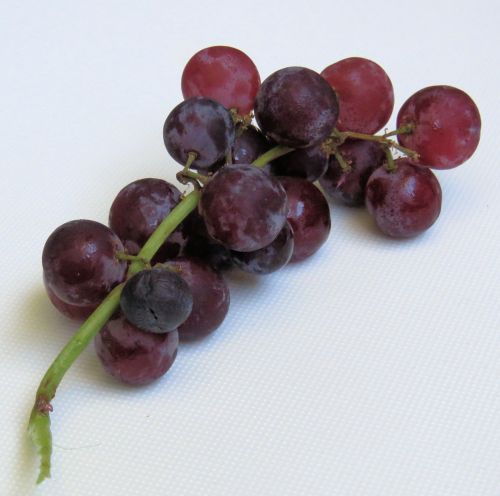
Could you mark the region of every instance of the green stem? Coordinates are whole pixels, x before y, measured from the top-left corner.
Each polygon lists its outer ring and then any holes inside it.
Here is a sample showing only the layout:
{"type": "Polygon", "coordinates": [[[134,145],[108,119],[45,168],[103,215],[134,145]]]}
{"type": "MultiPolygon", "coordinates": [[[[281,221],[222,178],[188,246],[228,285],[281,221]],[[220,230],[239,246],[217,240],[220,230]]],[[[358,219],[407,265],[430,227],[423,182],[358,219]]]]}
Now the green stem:
{"type": "Polygon", "coordinates": [[[387,159],[386,170],[389,172],[393,172],[396,170],[396,166],[394,160],[390,147],[385,147],[386,161],[387,159]]]}
{"type": "MultiPolygon", "coordinates": [[[[176,228],[196,207],[201,196],[201,192],[195,190],[188,194],[171,212],[162,222],[153,233],[143,246],[137,256],[145,262],[150,262],[156,253],[170,235],[176,228]]],[[[127,276],[131,276],[140,271],[142,267],[140,262],[134,262],[130,265],[127,276]]]]}
{"type": "Polygon", "coordinates": [[[393,136],[395,136],[401,134],[408,134],[412,133],[416,126],[412,123],[407,123],[395,130],[384,134],[383,137],[386,138],[393,136]]]}
{"type": "Polygon", "coordinates": [[[384,136],[369,135],[355,132],[348,131],[339,133],[346,138],[351,138],[378,142],[389,146],[397,149],[406,155],[413,159],[418,159],[419,157],[418,153],[412,150],[402,146],[398,143],[384,136]]]}
{"type": "MultiPolygon", "coordinates": [[[[57,389],[65,374],[78,357],[111,317],[119,306],[120,297],[124,284],[122,283],[114,288],[92,314],[88,318],[56,358],[43,377],[36,394],[35,402],[29,420],[28,431],[40,457],[40,466],[37,484],[41,482],[50,476],[52,445],[52,438],[49,413],[52,409],[51,402],[55,395],[57,389]]],[[[145,263],[149,263],[158,250],[175,229],[196,207],[201,195],[201,191],[193,191],[182,200],[161,223],[148,240],[129,267],[127,274],[128,278],[143,269],[145,263]]]]}
{"type": "Polygon", "coordinates": [[[50,477],[52,445],[52,437],[50,427],[50,418],[49,413],[52,409],[51,402],[55,395],[58,386],[67,371],[90,342],[111,317],[119,305],[120,297],[124,284],[122,283],[113,289],[94,312],[87,319],[77,332],[61,351],[45,374],[37,390],[35,404],[32,410],[28,427],[28,431],[40,457],[40,466],[37,484],[50,477]]]}
{"type": "Polygon", "coordinates": [[[180,173],[182,176],[197,180],[198,181],[203,185],[205,185],[209,182],[210,178],[208,176],[189,170],[187,171],[183,171],[180,173]]]}
{"type": "Polygon", "coordinates": [[[263,167],[273,160],[290,152],[294,150],[293,148],[282,146],[277,146],[272,148],[265,153],[259,156],[253,163],[253,165],[259,168],[263,167]]]}
{"type": "Polygon", "coordinates": [[[335,158],[340,166],[343,173],[349,173],[353,170],[352,169],[351,165],[346,161],[340,152],[336,151],[334,154],[335,158]]]}
{"type": "Polygon", "coordinates": [[[189,170],[193,163],[196,159],[198,155],[196,152],[191,151],[189,152],[188,153],[188,157],[186,163],[184,167],[183,172],[187,172],[189,170]]]}

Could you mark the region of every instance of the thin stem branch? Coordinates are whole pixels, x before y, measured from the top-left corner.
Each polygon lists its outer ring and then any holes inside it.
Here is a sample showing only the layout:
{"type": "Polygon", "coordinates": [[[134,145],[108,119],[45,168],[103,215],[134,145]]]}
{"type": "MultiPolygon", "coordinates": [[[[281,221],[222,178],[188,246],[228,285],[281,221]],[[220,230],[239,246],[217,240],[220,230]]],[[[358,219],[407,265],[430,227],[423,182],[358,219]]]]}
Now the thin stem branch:
{"type": "Polygon", "coordinates": [[[387,164],[386,165],[386,169],[388,172],[392,172],[396,170],[396,166],[394,160],[390,147],[385,147],[385,151],[387,164]]]}
{"type": "Polygon", "coordinates": [[[341,168],[343,173],[348,173],[352,171],[352,168],[350,164],[346,161],[341,153],[335,150],[334,155],[336,160],[341,168]]]}
{"type": "Polygon", "coordinates": [[[412,123],[407,123],[397,129],[390,132],[384,134],[383,137],[386,138],[393,136],[395,136],[401,134],[408,134],[412,133],[416,126],[412,123]]]}
{"type": "Polygon", "coordinates": [[[400,151],[409,157],[413,159],[417,160],[419,157],[418,153],[413,150],[409,149],[390,139],[384,136],[369,135],[355,132],[347,131],[340,134],[346,138],[351,138],[363,140],[373,141],[385,144],[396,149],[400,151]]]}

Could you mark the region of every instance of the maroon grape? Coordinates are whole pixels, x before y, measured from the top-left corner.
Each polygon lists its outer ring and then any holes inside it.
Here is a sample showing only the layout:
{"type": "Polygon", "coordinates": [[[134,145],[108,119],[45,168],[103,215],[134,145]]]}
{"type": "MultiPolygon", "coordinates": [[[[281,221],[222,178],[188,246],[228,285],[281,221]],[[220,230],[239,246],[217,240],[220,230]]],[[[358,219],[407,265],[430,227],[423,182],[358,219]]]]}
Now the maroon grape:
{"type": "Polygon", "coordinates": [[[419,164],[439,169],[448,169],[456,167],[464,162],[474,153],[480,140],[481,122],[479,111],[472,99],[462,90],[449,86],[432,86],[423,89],[414,94],[402,105],[397,117],[397,128],[409,124],[415,127],[410,133],[398,134],[398,140],[402,145],[415,151],[420,155],[419,164]]]}
{"type": "Polygon", "coordinates": [[[266,275],[276,271],[283,267],[290,261],[294,247],[294,238],[292,229],[289,223],[287,222],[275,240],[267,246],[256,251],[248,252],[232,252],[233,259],[236,265],[242,270],[249,273],[260,275],[266,275]]]}
{"type": "Polygon", "coordinates": [[[203,218],[210,236],[230,249],[238,251],[254,251],[268,245],[276,238],[286,222],[287,202],[285,191],[278,181],[253,165],[239,164],[224,167],[218,171],[204,188],[199,205],[199,211],[203,218]]]}
{"type": "Polygon", "coordinates": [[[233,163],[238,164],[249,164],[253,162],[261,155],[268,151],[273,146],[258,129],[253,126],[249,126],[244,129],[237,129],[236,136],[232,151],[233,159],[233,163]]]}
{"type": "Polygon", "coordinates": [[[395,162],[397,169],[389,172],[384,165],[376,169],[369,178],[366,188],[366,204],[368,211],[373,217],[378,227],[386,234],[393,237],[401,238],[412,237],[428,229],[437,219],[440,213],[442,195],[440,186],[436,177],[430,169],[412,165],[408,159],[399,159],[395,162]]]}
{"type": "Polygon", "coordinates": [[[184,99],[199,96],[210,98],[230,109],[235,108],[240,115],[247,114],[252,111],[256,95],[260,85],[260,76],[254,63],[247,55],[238,49],[226,46],[213,46],[199,51],[189,60],[183,72],[181,84],[184,99]]]}
{"type": "Polygon", "coordinates": [[[329,136],[336,124],[339,111],[337,96],[326,81],[318,74],[310,69],[299,67],[289,67],[275,72],[263,82],[256,99],[255,116],[259,126],[266,136],[281,145],[299,148],[320,144],[329,136]]]}
{"type": "Polygon", "coordinates": [[[349,140],[338,147],[338,151],[342,156],[346,163],[351,167],[351,171],[344,171],[333,154],[330,158],[329,165],[327,171],[319,180],[321,186],[328,195],[341,201],[348,206],[359,206],[364,204],[366,183],[370,175],[376,168],[382,164],[385,158],[385,153],[381,144],[376,142],[364,140],[349,140]]]}
{"type": "Polygon", "coordinates": [[[294,234],[294,249],[290,262],[297,262],[306,259],[317,251],[327,239],[331,228],[330,212],[328,202],[320,190],[312,183],[304,179],[289,177],[280,177],[279,179],[285,190],[288,198],[289,207],[287,219],[291,226],[294,234]]]}
{"type": "Polygon", "coordinates": [[[328,165],[328,155],[321,145],[295,150],[273,161],[271,165],[273,175],[298,177],[306,179],[311,182],[318,180],[326,172],[328,165]]]}
{"type": "MultiPolygon", "coordinates": [[[[121,239],[127,252],[132,255],[136,255],[150,236],[162,221],[180,201],[181,193],[175,186],[161,179],[145,178],[133,182],[123,188],[116,197],[110,209],[109,220],[110,227],[121,239]]],[[[158,257],[162,259],[171,258],[178,256],[187,243],[187,237],[184,233],[182,223],[170,236],[159,252],[158,257]]]]}
{"type": "Polygon", "coordinates": [[[216,330],[222,323],[229,309],[230,299],[229,289],[225,280],[220,274],[201,261],[191,258],[182,257],[168,262],[168,266],[173,267],[189,286],[193,296],[193,306],[190,314],[186,321],[179,326],[178,330],[180,339],[186,341],[202,338],[216,330]]]}
{"type": "Polygon", "coordinates": [[[83,321],[87,319],[93,311],[97,308],[98,304],[92,305],[90,306],[70,304],[65,302],[56,296],[54,292],[51,290],[46,281],[46,279],[44,276],[44,283],[47,294],[51,302],[58,311],[70,319],[76,321],[83,321]]]}
{"type": "Polygon", "coordinates": [[[200,214],[195,210],[188,216],[184,222],[184,231],[187,237],[187,243],[181,254],[191,257],[197,258],[210,265],[216,271],[224,271],[233,267],[233,263],[230,250],[215,240],[209,235],[204,221],[200,214]]]}
{"type": "Polygon", "coordinates": [[[56,229],[48,238],[43,249],[42,260],[43,270],[47,288],[65,303],[88,307],[93,307],[101,302],[111,290],[125,278],[126,263],[117,259],[117,253],[123,252],[124,248],[120,240],[107,226],[91,220],[75,220],[64,224],[56,229]]]}
{"type": "Polygon", "coordinates": [[[210,99],[198,97],[186,100],[174,108],[167,117],[163,131],[165,145],[170,155],[181,164],[186,164],[190,152],[196,153],[196,158],[191,166],[196,169],[207,170],[217,163],[221,164],[230,151],[235,139],[235,133],[233,120],[228,110],[220,104],[210,99]]]}
{"type": "Polygon", "coordinates": [[[342,131],[351,131],[369,134],[373,134],[382,128],[388,121],[392,113],[394,105],[394,96],[392,83],[383,69],[373,61],[358,57],[350,57],[337,62],[327,67],[321,74],[336,92],[339,100],[340,114],[338,119],[337,128],[342,131]]]}
{"type": "Polygon", "coordinates": [[[176,273],[165,268],[154,268],[150,270],[144,270],[136,274],[125,283],[120,300],[120,307],[126,319],[134,325],[143,330],[155,333],[163,333],[174,330],[188,318],[193,306],[193,297],[187,283],[176,273]]]}
{"type": "Polygon", "coordinates": [[[106,371],[118,380],[131,385],[145,385],[164,375],[171,367],[177,355],[178,343],[178,332],[174,331],[164,334],[156,334],[143,331],[133,325],[121,315],[110,320],[95,338],[94,343],[97,354],[106,371]]]}

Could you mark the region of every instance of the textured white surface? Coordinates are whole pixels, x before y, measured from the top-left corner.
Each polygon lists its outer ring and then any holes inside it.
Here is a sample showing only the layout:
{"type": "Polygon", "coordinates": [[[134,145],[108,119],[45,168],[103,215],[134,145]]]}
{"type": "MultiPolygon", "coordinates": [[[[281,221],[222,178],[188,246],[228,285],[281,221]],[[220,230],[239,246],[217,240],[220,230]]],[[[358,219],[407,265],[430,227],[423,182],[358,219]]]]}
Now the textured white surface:
{"type": "Polygon", "coordinates": [[[2,311],[0,369],[2,399],[0,489],[1,496],[174,495],[498,496],[500,492],[500,236],[499,97],[499,7],[493,1],[438,1],[370,3],[256,0],[249,2],[88,1],[82,2],[2,2],[0,6],[0,221],[2,264],[1,293],[2,311]],[[90,348],[66,376],[54,403],[53,430],[55,443],[52,479],[35,489],[36,461],[25,430],[35,390],[42,374],[76,327],[54,311],[42,291],[40,254],[46,237],[59,224],[78,217],[105,221],[114,195],[124,184],[144,176],[173,179],[177,168],[164,150],[161,133],[164,117],[181,100],[180,77],[184,64],[196,50],[217,43],[240,47],[254,59],[263,77],[286,65],[305,65],[317,70],[345,56],[360,55],[377,60],[391,76],[396,92],[396,109],[413,91],[430,84],[455,84],[475,98],[484,119],[480,149],[465,166],[438,174],[445,195],[440,221],[424,236],[398,243],[377,235],[365,213],[333,205],[333,230],[328,244],[312,259],[264,279],[231,277],[232,307],[224,326],[206,342],[182,347],[174,369],[162,380],[147,389],[127,389],[106,376],[90,348]]]}

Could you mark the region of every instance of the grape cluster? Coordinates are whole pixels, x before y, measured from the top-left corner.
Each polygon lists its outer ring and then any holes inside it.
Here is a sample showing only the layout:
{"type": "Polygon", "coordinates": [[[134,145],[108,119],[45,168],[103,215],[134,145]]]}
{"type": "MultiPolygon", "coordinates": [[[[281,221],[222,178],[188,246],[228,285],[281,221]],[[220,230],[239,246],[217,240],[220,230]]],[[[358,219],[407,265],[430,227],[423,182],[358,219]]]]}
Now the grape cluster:
{"type": "MultiPolygon", "coordinates": [[[[184,166],[177,175],[180,183],[192,185],[194,191],[185,197],[176,186],[158,178],[142,178],[124,187],[111,204],[108,226],[88,220],[71,221],[56,229],[47,240],[43,253],[43,274],[48,296],[57,309],[72,319],[81,320],[91,315],[84,332],[97,321],[106,298],[117,290],[120,304],[107,310],[111,319],[103,326],[92,328],[96,351],[107,372],[128,384],[145,384],[165,374],[174,361],[179,341],[203,338],[219,327],[229,310],[230,294],[222,272],[231,269],[261,275],[272,273],[291,262],[299,262],[313,255],[325,243],[331,228],[330,207],[324,194],[349,206],[365,206],[382,232],[396,238],[415,236],[430,228],[441,212],[442,191],[432,169],[448,169],[460,165],[472,155],[479,142],[481,122],[477,107],[465,92],[450,86],[430,86],[409,97],[397,114],[397,130],[376,135],[387,124],[394,107],[393,85],[384,70],[374,62],[357,56],[336,62],[319,73],[304,67],[286,67],[275,72],[262,82],[255,64],[242,51],[222,46],[203,49],[190,59],[182,75],[183,100],[167,116],[163,130],[164,145],[173,159],[184,166]]],[[[50,410],[50,394],[38,397],[36,407],[43,414],[50,410]]]]}

